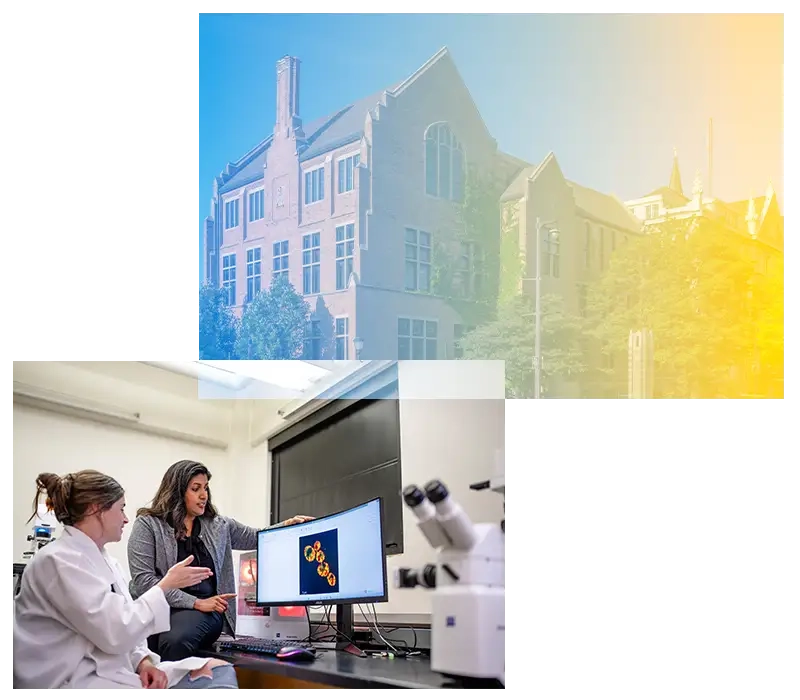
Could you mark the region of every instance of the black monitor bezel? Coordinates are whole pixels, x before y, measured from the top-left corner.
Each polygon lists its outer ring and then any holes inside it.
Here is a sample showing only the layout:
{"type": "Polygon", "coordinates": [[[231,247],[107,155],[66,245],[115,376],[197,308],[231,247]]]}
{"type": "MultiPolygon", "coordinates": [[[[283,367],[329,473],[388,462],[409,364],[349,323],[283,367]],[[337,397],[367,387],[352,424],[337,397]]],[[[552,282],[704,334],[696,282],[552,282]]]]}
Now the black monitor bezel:
{"type": "MultiPolygon", "coordinates": [[[[336,598],[317,600],[297,600],[263,602],[258,599],[259,593],[258,580],[256,576],[256,606],[261,607],[302,606],[306,607],[323,605],[343,605],[379,603],[388,601],[388,589],[387,566],[384,538],[384,497],[379,496],[351,507],[319,518],[315,518],[314,523],[338,516],[365,506],[377,501],[379,506],[379,518],[383,587],[383,595],[375,597],[336,598]]],[[[296,523],[291,525],[275,526],[259,530],[256,549],[256,571],[260,571],[259,561],[260,555],[260,533],[269,531],[286,530],[299,527],[308,523],[296,523]]]]}

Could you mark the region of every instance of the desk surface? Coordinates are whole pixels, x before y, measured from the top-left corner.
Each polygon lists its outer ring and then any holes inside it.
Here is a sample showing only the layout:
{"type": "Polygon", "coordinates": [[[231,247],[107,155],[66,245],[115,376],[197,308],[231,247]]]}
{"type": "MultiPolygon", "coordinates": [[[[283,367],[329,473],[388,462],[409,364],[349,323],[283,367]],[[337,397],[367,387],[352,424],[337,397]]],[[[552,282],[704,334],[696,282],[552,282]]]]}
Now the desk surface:
{"type": "Polygon", "coordinates": [[[319,650],[317,659],[311,662],[299,662],[283,661],[270,656],[228,651],[214,652],[213,656],[228,661],[241,668],[272,675],[284,676],[298,680],[347,688],[410,688],[415,689],[432,688],[461,687],[444,676],[431,670],[429,658],[418,656],[390,659],[370,656],[365,658],[356,656],[343,651],[319,650]]]}

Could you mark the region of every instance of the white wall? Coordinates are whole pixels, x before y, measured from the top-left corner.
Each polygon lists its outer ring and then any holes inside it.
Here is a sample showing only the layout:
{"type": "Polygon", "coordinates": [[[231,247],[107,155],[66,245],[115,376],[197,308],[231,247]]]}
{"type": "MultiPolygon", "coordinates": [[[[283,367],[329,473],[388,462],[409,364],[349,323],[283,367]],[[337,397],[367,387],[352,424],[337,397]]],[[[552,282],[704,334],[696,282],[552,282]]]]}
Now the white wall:
{"type": "Polygon", "coordinates": [[[268,430],[270,426],[280,421],[277,411],[286,401],[254,400],[232,401],[232,431],[228,462],[229,466],[228,475],[231,485],[230,500],[230,510],[223,513],[253,527],[266,527],[269,523],[271,484],[271,457],[267,448],[267,440],[259,440],[268,430]]]}
{"type": "MultiPolygon", "coordinates": [[[[266,441],[254,447],[252,433],[277,420],[277,409],[284,401],[214,400],[198,398],[197,380],[134,362],[18,362],[14,364],[14,383],[57,392],[79,400],[90,400],[141,414],[141,424],[134,430],[14,404],[14,438],[12,556],[17,561],[26,547],[36,476],[45,470],[61,474],[91,467],[115,477],[126,490],[127,514],[132,520],[137,509],[151,500],[167,467],[179,459],[195,459],[207,465],[213,476],[211,484],[214,502],[221,512],[249,525],[260,526],[269,520],[269,466],[266,441]],[[195,442],[209,438],[225,446],[224,450],[195,442]],[[166,437],[146,431],[181,433],[183,438],[166,437]]],[[[130,524],[122,542],[108,548],[127,567],[126,545],[130,524]]]]}
{"type": "MultiPolygon", "coordinates": [[[[126,491],[127,515],[132,522],[137,509],[152,499],[164,473],[171,464],[181,459],[195,459],[207,465],[213,474],[213,500],[225,511],[231,502],[230,483],[226,477],[227,455],[225,451],[84,420],[15,405],[13,413],[14,425],[13,552],[15,560],[19,559],[26,546],[26,537],[31,528],[26,522],[32,511],[32,502],[35,491],[35,478],[41,472],[53,472],[59,475],[84,469],[95,469],[116,478],[126,491]]],[[[127,541],[131,525],[127,525],[122,543],[109,545],[109,551],[127,567],[127,541]]]]}
{"type": "MultiPolygon", "coordinates": [[[[504,516],[502,496],[487,490],[476,492],[469,489],[470,484],[490,478],[495,473],[498,460],[502,460],[504,445],[504,400],[432,400],[400,400],[402,484],[406,486],[413,483],[419,486],[434,478],[440,479],[474,522],[500,522],[504,516]]],[[[391,613],[399,616],[398,620],[414,621],[431,613],[430,592],[423,589],[395,589],[391,587],[392,573],[398,567],[417,568],[436,561],[434,552],[417,527],[415,517],[407,508],[403,514],[404,554],[387,558],[390,586],[388,603],[377,606],[379,613],[391,613]]]]}

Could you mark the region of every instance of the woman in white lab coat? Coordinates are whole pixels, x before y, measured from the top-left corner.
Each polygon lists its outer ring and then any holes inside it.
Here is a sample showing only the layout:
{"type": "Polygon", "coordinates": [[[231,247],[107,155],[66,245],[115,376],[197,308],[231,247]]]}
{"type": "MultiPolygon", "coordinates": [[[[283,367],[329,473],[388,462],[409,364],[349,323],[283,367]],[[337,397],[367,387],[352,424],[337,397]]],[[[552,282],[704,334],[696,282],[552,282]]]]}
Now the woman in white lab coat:
{"type": "Polygon", "coordinates": [[[208,568],[189,566],[191,558],[178,563],[152,588],[134,602],[129,595],[127,578],[118,563],[104,550],[107,543],[120,541],[126,523],[124,491],[116,480],[97,471],[87,470],[61,477],[50,473],[39,474],[33,513],[42,491],[47,493],[47,505],[64,526],[64,534],[38,552],[24,570],[20,592],[14,600],[14,688],[237,688],[233,667],[220,660],[191,657],[178,662],[164,662],[146,646],[147,635],[169,630],[170,608],[164,592],[194,584],[212,575],[208,568]]]}

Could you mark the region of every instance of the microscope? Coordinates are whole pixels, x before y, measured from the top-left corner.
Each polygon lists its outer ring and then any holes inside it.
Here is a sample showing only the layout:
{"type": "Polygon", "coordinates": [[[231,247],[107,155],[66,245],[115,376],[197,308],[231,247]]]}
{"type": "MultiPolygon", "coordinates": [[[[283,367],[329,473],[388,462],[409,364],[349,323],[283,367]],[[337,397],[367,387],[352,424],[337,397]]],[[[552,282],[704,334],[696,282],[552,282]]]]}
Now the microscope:
{"type": "MultiPolygon", "coordinates": [[[[429,564],[418,570],[401,568],[395,572],[395,586],[399,588],[421,587],[432,589],[431,650],[431,669],[468,685],[474,680],[495,681],[504,688],[505,635],[504,614],[505,585],[504,574],[504,522],[473,524],[469,517],[450,495],[446,486],[440,480],[432,480],[420,488],[411,484],[402,491],[404,502],[417,518],[420,530],[437,553],[436,564],[429,564]]],[[[504,475],[469,486],[474,490],[489,489],[504,494],[504,475]]]]}
{"type": "Polygon", "coordinates": [[[23,552],[22,559],[26,562],[31,560],[40,549],[56,539],[55,536],[56,522],[54,514],[48,510],[44,504],[39,504],[37,508],[37,513],[34,519],[33,526],[33,532],[27,536],[27,541],[32,543],[29,549],[23,552]]]}

